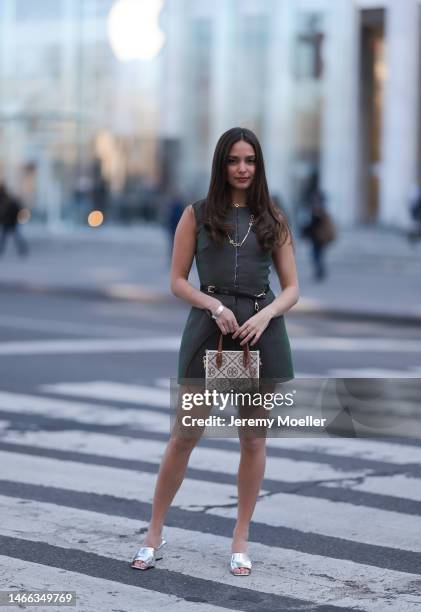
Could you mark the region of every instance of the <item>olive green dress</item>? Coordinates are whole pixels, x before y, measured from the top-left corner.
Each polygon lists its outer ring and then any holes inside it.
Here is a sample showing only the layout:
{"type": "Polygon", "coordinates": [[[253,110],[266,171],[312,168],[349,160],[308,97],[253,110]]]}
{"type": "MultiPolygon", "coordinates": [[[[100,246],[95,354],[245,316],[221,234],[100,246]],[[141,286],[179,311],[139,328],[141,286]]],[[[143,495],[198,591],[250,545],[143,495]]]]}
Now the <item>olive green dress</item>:
{"type": "MultiPolygon", "coordinates": [[[[269,283],[269,273],[272,260],[270,250],[262,250],[252,227],[248,236],[242,246],[233,247],[227,238],[223,245],[216,244],[211,238],[203,224],[203,212],[204,200],[199,200],[192,205],[195,214],[197,231],[195,257],[198,274],[201,284],[234,289],[246,292],[261,293],[269,283]]],[[[203,359],[206,349],[216,350],[219,337],[221,332],[208,310],[192,306],[183,332],[178,361],[178,384],[186,383],[191,379],[205,378],[203,359]]],[[[260,377],[274,383],[284,382],[295,378],[289,340],[283,315],[273,318],[257,342],[252,346],[250,350],[260,350],[261,364],[260,377]]],[[[256,313],[254,300],[247,297],[214,293],[213,296],[234,312],[239,326],[256,313]]],[[[226,220],[234,225],[235,231],[230,235],[234,242],[241,242],[246,234],[249,226],[250,214],[248,207],[232,207],[226,220]]],[[[228,332],[223,338],[223,348],[227,350],[243,350],[239,339],[233,340],[228,332]]],[[[270,288],[265,297],[258,300],[260,310],[272,302],[276,297],[270,288]]]]}

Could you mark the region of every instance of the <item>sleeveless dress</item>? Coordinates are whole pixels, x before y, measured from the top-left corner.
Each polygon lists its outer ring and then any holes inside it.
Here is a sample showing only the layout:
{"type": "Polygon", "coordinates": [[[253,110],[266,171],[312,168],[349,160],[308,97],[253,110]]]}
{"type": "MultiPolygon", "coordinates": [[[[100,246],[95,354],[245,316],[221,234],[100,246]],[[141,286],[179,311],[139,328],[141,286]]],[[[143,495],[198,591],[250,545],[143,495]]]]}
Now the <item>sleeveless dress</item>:
{"type": "MultiPolygon", "coordinates": [[[[203,225],[203,211],[205,199],[192,204],[196,221],[196,242],[195,259],[198,273],[201,284],[234,289],[251,293],[261,293],[269,283],[269,274],[272,261],[271,251],[262,249],[252,228],[247,238],[241,247],[233,247],[227,239],[222,245],[215,244],[203,225]]],[[[219,327],[208,310],[192,306],[182,336],[178,360],[178,384],[188,383],[190,379],[205,379],[203,360],[206,349],[216,350],[220,333],[219,327]]],[[[261,363],[260,377],[274,383],[285,382],[294,378],[294,371],[289,340],[283,314],[273,318],[258,340],[250,349],[260,351],[261,363]]],[[[256,313],[254,300],[248,297],[219,294],[215,292],[211,294],[227,307],[231,309],[240,325],[256,313]]],[[[250,214],[248,207],[232,207],[226,220],[236,228],[230,235],[234,242],[241,242],[246,234],[249,226],[250,214]]],[[[243,350],[239,338],[233,340],[230,333],[223,336],[223,350],[243,350]]],[[[270,287],[264,298],[258,300],[260,311],[276,298],[270,287]]]]}

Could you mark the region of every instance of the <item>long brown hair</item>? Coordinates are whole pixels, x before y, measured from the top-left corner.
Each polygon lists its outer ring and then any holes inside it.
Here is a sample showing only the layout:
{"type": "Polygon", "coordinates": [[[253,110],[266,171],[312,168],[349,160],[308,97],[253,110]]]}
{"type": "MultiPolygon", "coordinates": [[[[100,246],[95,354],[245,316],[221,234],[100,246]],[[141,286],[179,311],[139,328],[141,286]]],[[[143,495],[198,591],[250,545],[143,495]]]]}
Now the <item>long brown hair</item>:
{"type": "Polygon", "coordinates": [[[227,165],[231,148],[238,140],[244,140],[254,148],[255,156],[255,174],[246,194],[246,203],[255,219],[253,230],[261,247],[272,250],[276,246],[284,244],[289,239],[293,245],[292,234],[285,214],[275,205],[270,196],[267,183],[261,146],[255,134],[249,129],[238,127],[234,127],[222,134],[217,143],[213,158],[210,183],[204,206],[204,225],[214,241],[220,244],[226,239],[226,232],[232,231],[232,227],[226,223],[226,216],[232,205],[231,188],[227,179],[227,165]]]}

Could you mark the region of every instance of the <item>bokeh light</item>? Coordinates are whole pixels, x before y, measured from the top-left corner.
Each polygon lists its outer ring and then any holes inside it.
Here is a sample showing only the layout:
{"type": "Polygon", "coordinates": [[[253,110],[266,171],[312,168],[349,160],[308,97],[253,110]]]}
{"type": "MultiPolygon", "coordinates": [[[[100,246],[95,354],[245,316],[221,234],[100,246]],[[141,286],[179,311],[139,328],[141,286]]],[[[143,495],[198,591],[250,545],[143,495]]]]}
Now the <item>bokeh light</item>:
{"type": "Polygon", "coordinates": [[[163,0],[118,0],[111,9],[108,18],[108,35],[114,53],[119,60],[126,61],[135,59],[150,60],[156,56],[164,44],[165,36],[159,27],[158,18],[163,5],[163,0]]]}
{"type": "Polygon", "coordinates": [[[104,220],[104,217],[102,212],[98,210],[94,210],[93,212],[92,210],[88,216],[88,222],[89,226],[94,227],[96,227],[101,226],[104,220]]]}

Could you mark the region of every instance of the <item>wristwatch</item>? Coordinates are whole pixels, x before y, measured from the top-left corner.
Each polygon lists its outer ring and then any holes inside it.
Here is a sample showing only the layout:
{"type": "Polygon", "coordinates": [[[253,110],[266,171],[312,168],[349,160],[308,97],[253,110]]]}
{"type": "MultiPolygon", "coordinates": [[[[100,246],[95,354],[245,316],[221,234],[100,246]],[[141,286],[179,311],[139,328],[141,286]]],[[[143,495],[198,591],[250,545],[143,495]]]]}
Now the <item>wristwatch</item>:
{"type": "Polygon", "coordinates": [[[220,315],[223,311],[225,307],[221,304],[220,304],[215,312],[215,313],[212,314],[212,318],[216,320],[220,315]]]}

